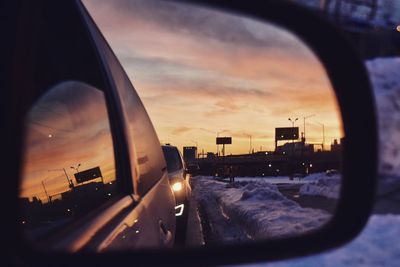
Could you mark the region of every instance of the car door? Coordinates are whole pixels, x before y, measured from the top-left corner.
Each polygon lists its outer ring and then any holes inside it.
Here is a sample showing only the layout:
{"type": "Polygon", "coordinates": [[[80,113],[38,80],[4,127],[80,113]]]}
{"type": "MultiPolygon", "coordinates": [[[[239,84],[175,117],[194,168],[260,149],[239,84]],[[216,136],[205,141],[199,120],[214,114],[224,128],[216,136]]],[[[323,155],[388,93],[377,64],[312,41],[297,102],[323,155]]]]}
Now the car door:
{"type": "MultiPolygon", "coordinates": [[[[169,183],[167,167],[161,148],[159,140],[149,117],[140,99],[127,75],[108,44],[83,5],[80,3],[80,10],[94,39],[102,61],[106,63],[107,69],[107,73],[111,78],[116,90],[116,96],[121,103],[122,115],[125,127],[125,133],[127,137],[128,149],[130,156],[130,167],[132,172],[134,187],[134,197],[141,199],[139,207],[145,206],[145,214],[150,218],[146,221],[146,227],[142,228],[145,232],[142,236],[154,235],[154,239],[159,239],[162,245],[172,245],[175,228],[175,211],[165,207],[175,207],[174,196],[169,183]]],[[[129,243],[125,238],[114,241],[116,242],[129,243]]],[[[149,239],[146,238],[141,241],[150,246],[149,239]]],[[[118,235],[123,238],[125,230],[118,235]]]]}
{"type": "Polygon", "coordinates": [[[20,101],[20,107],[25,117],[22,154],[23,160],[19,190],[20,207],[19,222],[25,237],[32,246],[47,250],[76,251],[84,250],[97,251],[122,248],[126,249],[172,245],[175,231],[174,196],[169,186],[165,164],[158,139],[150,120],[140,100],[112,52],[79,1],[29,3],[24,1],[21,8],[23,15],[18,23],[17,46],[13,51],[17,68],[13,70],[12,82],[24,97],[20,101]]]}

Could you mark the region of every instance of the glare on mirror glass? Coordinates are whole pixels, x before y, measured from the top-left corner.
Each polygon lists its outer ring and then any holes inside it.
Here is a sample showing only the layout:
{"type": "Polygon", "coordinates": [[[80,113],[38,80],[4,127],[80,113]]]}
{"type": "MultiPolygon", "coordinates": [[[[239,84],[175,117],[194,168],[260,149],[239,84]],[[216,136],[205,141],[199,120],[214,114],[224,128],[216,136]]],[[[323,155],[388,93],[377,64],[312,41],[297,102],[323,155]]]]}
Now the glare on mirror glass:
{"type": "MultiPolygon", "coordinates": [[[[335,95],[324,68],[312,51],[298,38],[286,30],[272,24],[223,12],[176,3],[161,1],[96,1],[88,0],[84,3],[126,71],[146,108],[162,145],[168,172],[176,174],[182,169],[181,175],[189,181],[192,191],[183,202],[180,197],[189,185],[172,179],[170,183],[176,199],[176,229],[171,230],[175,239],[181,241],[180,246],[211,246],[300,235],[321,228],[333,215],[339,195],[341,180],[341,157],[343,137],[340,113],[337,106],[335,95]],[[184,164],[177,163],[180,159],[175,146],[183,153],[184,164]]],[[[84,212],[76,208],[73,195],[84,194],[84,190],[100,190],[100,194],[92,192],[94,206],[100,204],[115,192],[115,173],[111,137],[102,93],[86,85],[68,84],[49,92],[62,92],[43,98],[37,107],[32,110],[27,122],[30,131],[26,141],[33,149],[28,154],[24,175],[28,178],[22,182],[21,196],[27,207],[50,207],[49,202],[63,207],[52,214],[53,228],[74,219],[73,212],[84,212]],[[67,97],[67,91],[79,85],[98,106],[77,105],[75,97],[67,97]],[[69,143],[70,155],[56,154],[72,135],[80,135],[78,143],[69,143]],[[39,146],[49,152],[42,159],[34,156],[39,146]],[[52,117],[39,110],[51,110],[57,117],[52,117]],[[57,128],[46,126],[49,120],[53,120],[57,128]],[[87,179],[93,172],[97,175],[96,179],[87,179]],[[86,136],[90,131],[92,137],[88,143],[86,136]]],[[[43,233],[42,228],[37,230],[32,227],[31,235],[43,233]]]]}

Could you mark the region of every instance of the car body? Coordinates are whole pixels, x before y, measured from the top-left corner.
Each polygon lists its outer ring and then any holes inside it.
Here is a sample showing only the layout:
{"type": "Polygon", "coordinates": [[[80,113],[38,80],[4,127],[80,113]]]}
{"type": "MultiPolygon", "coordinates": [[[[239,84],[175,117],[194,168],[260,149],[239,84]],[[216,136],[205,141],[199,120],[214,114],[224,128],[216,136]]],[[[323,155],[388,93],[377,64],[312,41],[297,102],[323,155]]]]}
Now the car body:
{"type": "Polygon", "coordinates": [[[180,247],[184,247],[186,243],[186,234],[188,225],[189,209],[191,194],[192,190],[190,184],[190,179],[191,175],[187,172],[186,168],[185,163],[179,150],[177,147],[168,144],[162,146],[162,150],[167,163],[167,167],[168,175],[171,187],[174,193],[176,202],[175,210],[176,220],[176,227],[175,246],[180,247]]]}
{"type": "Polygon", "coordinates": [[[189,203],[191,195],[190,176],[191,175],[187,173],[185,163],[179,150],[177,147],[169,145],[163,145],[162,148],[167,165],[168,175],[172,190],[174,191],[176,202],[176,216],[178,217],[182,216],[185,217],[187,213],[189,203]]]}
{"type": "Polygon", "coordinates": [[[26,38],[25,57],[16,59],[24,68],[18,70],[18,75],[26,77],[24,86],[18,86],[18,94],[27,95],[26,99],[17,102],[24,111],[24,123],[22,155],[24,159],[19,188],[20,213],[18,217],[19,225],[28,244],[35,249],[75,252],[82,251],[103,251],[119,249],[133,249],[153,247],[170,247],[174,245],[175,231],[175,197],[170,187],[166,165],[155,130],[140,99],[125,72],[95,24],[79,1],[68,1],[58,6],[48,2],[35,5],[35,9],[43,13],[40,18],[27,15],[31,22],[20,29],[20,38],[26,38]],[[33,28],[38,27],[35,36],[27,37],[33,28]],[[62,20],[57,14],[63,14],[62,20]],[[33,69],[36,75],[31,75],[33,69]]]}
{"type": "Polygon", "coordinates": [[[196,163],[186,163],[186,169],[188,173],[192,176],[195,176],[199,174],[200,172],[200,166],[196,163]]]}

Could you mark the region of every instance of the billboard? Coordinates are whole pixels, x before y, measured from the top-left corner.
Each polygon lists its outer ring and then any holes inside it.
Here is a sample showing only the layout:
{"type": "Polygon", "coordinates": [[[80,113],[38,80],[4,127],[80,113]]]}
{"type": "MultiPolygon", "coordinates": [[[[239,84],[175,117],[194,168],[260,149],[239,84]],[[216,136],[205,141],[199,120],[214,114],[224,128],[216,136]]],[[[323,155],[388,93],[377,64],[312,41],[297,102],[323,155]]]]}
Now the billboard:
{"type": "Polygon", "coordinates": [[[232,144],[232,137],[217,137],[216,139],[216,143],[217,145],[222,144],[232,144]]]}
{"type": "Polygon", "coordinates": [[[275,140],[295,140],[299,138],[299,128],[297,127],[282,127],[280,128],[275,128],[275,140]]]}
{"type": "Polygon", "coordinates": [[[88,169],[74,174],[75,178],[77,183],[81,183],[98,178],[102,178],[100,167],[96,167],[94,168],[88,169]]]}

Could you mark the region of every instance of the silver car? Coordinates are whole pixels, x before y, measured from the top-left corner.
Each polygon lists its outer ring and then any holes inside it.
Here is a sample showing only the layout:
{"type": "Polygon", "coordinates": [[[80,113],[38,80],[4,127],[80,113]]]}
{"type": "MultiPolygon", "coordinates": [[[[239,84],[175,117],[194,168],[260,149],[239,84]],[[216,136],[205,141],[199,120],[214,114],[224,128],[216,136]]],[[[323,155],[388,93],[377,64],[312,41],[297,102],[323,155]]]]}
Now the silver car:
{"type": "Polygon", "coordinates": [[[191,174],[187,173],[185,163],[180,152],[177,147],[168,144],[162,146],[162,148],[167,166],[167,170],[170,184],[173,191],[175,195],[176,204],[175,208],[176,222],[176,245],[183,245],[186,234],[187,225],[191,192],[190,179],[190,175],[191,174]]]}

